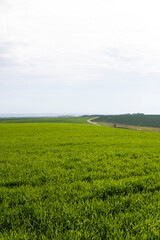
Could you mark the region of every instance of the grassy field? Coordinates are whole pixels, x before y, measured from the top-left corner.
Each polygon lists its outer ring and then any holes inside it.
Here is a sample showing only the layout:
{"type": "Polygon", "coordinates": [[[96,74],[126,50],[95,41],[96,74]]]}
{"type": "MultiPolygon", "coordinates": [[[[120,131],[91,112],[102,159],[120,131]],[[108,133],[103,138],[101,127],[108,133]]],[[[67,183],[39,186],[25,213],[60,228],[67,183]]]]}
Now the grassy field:
{"type": "Polygon", "coordinates": [[[160,128],[160,115],[153,115],[135,114],[126,114],[122,115],[111,115],[101,116],[95,120],[97,121],[95,122],[110,123],[114,123],[118,124],[127,125],[143,127],[153,127],[160,128]]]}
{"type": "Polygon", "coordinates": [[[39,117],[34,118],[35,117],[31,118],[0,118],[0,123],[75,123],[88,124],[87,120],[91,118],[92,117],[57,117],[53,118],[39,117]]]}
{"type": "Polygon", "coordinates": [[[100,122],[96,122],[96,118],[94,121],[94,119],[90,122],[95,122],[96,125],[111,127],[113,128],[113,127],[125,129],[136,130],[140,131],[155,132],[160,132],[160,128],[152,127],[135,126],[129,125],[120,124],[116,124],[116,127],[114,123],[100,122]]]}
{"type": "Polygon", "coordinates": [[[51,239],[60,240],[83,240],[94,239],[98,240],[111,239],[160,239],[160,137],[159,133],[143,132],[90,125],[78,124],[67,124],[30,123],[12,124],[0,123],[0,130],[0,240],[47,240],[51,239]]]}

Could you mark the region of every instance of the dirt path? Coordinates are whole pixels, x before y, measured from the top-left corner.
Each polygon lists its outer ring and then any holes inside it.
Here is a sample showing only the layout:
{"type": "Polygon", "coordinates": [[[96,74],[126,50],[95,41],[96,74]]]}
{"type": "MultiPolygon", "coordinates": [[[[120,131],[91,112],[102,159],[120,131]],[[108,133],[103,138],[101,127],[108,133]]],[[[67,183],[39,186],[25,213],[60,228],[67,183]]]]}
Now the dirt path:
{"type": "Polygon", "coordinates": [[[91,124],[98,125],[100,126],[98,123],[91,121],[100,117],[95,117],[93,118],[92,118],[86,121],[91,124]]]}
{"type": "MultiPolygon", "coordinates": [[[[153,132],[160,132],[160,128],[148,127],[136,126],[126,125],[120,124],[116,124],[116,128],[119,129],[123,129],[134,130],[138,131],[153,132]]],[[[114,125],[114,123],[101,122],[100,121],[97,125],[109,127],[115,128],[114,125]]],[[[93,123],[92,121],[91,123],[93,123]]]]}
{"type": "MultiPolygon", "coordinates": [[[[116,124],[116,128],[118,129],[122,128],[121,129],[138,130],[137,131],[154,132],[160,132],[160,128],[146,127],[132,126],[128,125],[116,124]]],[[[92,118],[86,121],[88,122],[88,123],[100,126],[105,126],[114,128],[112,127],[114,127],[114,123],[109,123],[99,122],[99,123],[91,121],[100,117],[95,117],[93,118],[92,118]]]]}

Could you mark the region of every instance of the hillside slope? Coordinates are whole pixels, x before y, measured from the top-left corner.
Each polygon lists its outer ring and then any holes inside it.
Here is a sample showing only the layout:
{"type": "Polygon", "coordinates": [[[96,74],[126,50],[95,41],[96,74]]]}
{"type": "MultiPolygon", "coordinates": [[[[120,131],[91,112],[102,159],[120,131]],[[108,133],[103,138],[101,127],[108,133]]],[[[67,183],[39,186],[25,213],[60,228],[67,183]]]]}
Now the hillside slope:
{"type": "Polygon", "coordinates": [[[32,117],[34,118],[0,118],[0,123],[73,123],[88,124],[87,120],[91,117],[57,117],[53,118],[45,117],[34,117],[36,118],[32,117]]]}
{"type": "Polygon", "coordinates": [[[95,120],[97,121],[95,122],[103,122],[119,124],[129,125],[138,126],[155,127],[160,127],[160,115],[153,115],[135,114],[125,114],[123,115],[109,115],[101,116],[95,120]]]}

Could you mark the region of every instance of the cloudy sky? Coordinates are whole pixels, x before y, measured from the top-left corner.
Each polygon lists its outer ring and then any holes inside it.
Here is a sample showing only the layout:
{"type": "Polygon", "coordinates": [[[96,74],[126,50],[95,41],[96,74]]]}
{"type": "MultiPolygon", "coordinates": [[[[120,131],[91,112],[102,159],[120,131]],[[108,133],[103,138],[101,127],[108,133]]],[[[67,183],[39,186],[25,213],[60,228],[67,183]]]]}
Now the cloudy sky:
{"type": "Polygon", "coordinates": [[[72,0],[0,0],[0,113],[17,113],[21,114],[28,113],[57,113],[108,114],[131,113],[140,112],[154,114],[160,114],[160,13],[159,15],[160,4],[159,0],[72,0]]]}

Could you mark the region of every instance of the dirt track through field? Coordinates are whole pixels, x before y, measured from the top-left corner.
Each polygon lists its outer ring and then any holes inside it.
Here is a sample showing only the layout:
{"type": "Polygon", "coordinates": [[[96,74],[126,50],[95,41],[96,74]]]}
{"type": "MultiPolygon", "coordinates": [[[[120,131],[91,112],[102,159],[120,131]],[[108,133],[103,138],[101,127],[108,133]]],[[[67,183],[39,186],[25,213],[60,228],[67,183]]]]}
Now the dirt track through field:
{"type": "Polygon", "coordinates": [[[98,125],[100,126],[101,125],[97,123],[92,121],[93,120],[99,118],[98,117],[92,118],[86,121],[91,124],[98,125]]]}
{"type": "MultiPolygon", "coordinates": [[[[116,128],[118,129],[122,129],[135,130],[139,131],[152,132],[160,132],[160,128],[154,128],[146,127],[132,126],[128,125],[116,124],[116,128]]],[[[96,122],[91,121],[100,117],[95,117],[93,118],[92,118],[86,121],[88,122],[88,123],[100,126],[112,127],[112,128],[114,127],[114,123],[109,123],[105,122],[107,123],[101,122],[98,123],[96,122]]]]}

